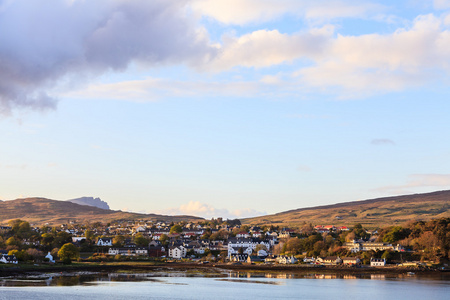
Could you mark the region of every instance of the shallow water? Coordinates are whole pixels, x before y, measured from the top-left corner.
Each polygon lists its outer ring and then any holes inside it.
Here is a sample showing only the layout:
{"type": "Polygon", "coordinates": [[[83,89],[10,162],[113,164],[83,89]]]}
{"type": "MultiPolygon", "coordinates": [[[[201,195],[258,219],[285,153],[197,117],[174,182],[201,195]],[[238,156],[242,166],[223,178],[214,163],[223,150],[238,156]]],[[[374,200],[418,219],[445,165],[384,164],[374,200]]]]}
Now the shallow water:
{"type": "Polygon", "coordinates": [[[225,271],[221,273],[184,272],[120,273],[103,274],[86,273],[59,274],[39,274],[22,278],[9,278],[0,280],[0,299],[136,299],[227,299],[248,298],[271,299],[382,299],[449,299],[450,291],[450,277],[443,276],[369,275],[354,276],[338,274],[304,274],[225,271]]]}

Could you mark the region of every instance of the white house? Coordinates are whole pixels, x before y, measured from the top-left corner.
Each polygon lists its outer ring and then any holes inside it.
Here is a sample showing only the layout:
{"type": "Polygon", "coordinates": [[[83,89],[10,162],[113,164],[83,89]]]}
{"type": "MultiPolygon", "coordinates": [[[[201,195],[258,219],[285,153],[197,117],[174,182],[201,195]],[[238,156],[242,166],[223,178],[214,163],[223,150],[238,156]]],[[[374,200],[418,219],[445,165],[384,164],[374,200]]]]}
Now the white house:
{"type": "Polygon", "coordinates": [[[113,244],[113,239],[111,238],[99,238],[97,242],[97,246],[112,246],[113,244]]]}
{"type": "Polygon", "coordinates": [[[148,249],[144,247],[137,247],[135,250],[136,255],[139,256],[147,256],[148,254],[148,249]]]}
{"type": "Polygon", "coordinates": [[[356,265],[360,264],[361,261],[360,260],[358,257],[346,257],[342,259],[342,263],[345,265],[356,265]]]}
{"type": "Polygon", "coordinates": [[[180,246],[173,247],[169,247],[169,251],[168,256],[173,258],[180,259],[186,257],[187,253],[187,252],[186,248],[180,245],[180,246]]]}
{"type": "Polygon", "coordinates": [[[243,248],[244,252],[250,255],[252,251],[255,251],[257,246],[260,245],[264,245],[268,251],[269,249],[270,251],[271,246],[270,242],[263,240],[265,241],[255,238],[232,238],[228,240],[228,256],[235,254],[238,254],[239,248],[243,248]]]}
{"type": "Polygon", "coordinates": [[[72,242],[75,243],[83,241],[81,240],[86,240],[86,237],[79,236],[81,237],[72,237],[72,242]]]}
{"type": "Polygon", "coordinates": [[[315,263],[315,258],[313,257],[304,257],[303,260],[304,263],[308,263],[313,264],[315,263]]]}
{"type": "Polygon", "coordinates": [[[18,262],[16,257],[14,256],[16,255],[1,255],[0,258],[0,262],[7,264],[17,264],[18,262]]]}
{"type": "Polygon", "coordinates": [[[283,256],[278,256],[275,261],[281,264],[293,264],[299,261],[293,256],[289,256],[281,255],[283,256]]]}
{"type": "Polygon", "coordinates": [[[383,257],[383,259],[379,258],[371,258],[370,261],[370,266],[373,267],[385,266],[386,265],[386,261],[383,257]]]}
{"type": "Polygon", "coordinates": [[[48,254],[44,257],[49,259],[49,262],[54,263],[55,263],[55,259],[54,261],[53,257],[49,251],[48,254]]]}
{"type": "Polygon", "coordinates": [[[389,243],[377,242],[371,242],[357,241],[353,240],[355,241],[349,242],[344,244],[344,247],[354,253],[361,251],[383,251],[387,250],[400,251],[404,251],[404,248],[400,245],[398,244],[394,246],[393,245],[389,243]]]}

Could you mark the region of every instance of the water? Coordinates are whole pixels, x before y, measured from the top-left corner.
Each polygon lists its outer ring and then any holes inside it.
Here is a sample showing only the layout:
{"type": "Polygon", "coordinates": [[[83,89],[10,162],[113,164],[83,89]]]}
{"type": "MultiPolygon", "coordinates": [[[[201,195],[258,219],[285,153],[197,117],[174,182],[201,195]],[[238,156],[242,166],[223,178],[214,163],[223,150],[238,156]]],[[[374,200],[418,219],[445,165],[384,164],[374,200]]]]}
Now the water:
{"type": "Polygon", "coordinates": [[[103,274],[79,273],[62,276],[58,274],[49,274],[33,276],[19,279],[13,278],[0,280],[0,299],[62,299],[66,300],[75,299],[169,299],[340,299],[428,299],[450,299],[450,278],[442,276],[427,277],[416,275],[411,276],[383,275],[371,275],[355,276],[311,274],[303,275],[279,273],[226,272],[220,273],[154,272],[149,273],[123,274],[125,273],[103,274]]]}

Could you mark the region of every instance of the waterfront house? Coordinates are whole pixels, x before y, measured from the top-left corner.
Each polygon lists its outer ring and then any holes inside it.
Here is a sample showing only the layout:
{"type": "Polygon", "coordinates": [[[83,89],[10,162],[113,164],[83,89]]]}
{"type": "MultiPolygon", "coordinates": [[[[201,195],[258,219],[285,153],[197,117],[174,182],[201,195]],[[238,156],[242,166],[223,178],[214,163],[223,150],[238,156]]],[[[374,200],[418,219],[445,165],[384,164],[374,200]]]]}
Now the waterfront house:
{"type": "Polygon", "coordinates": [[[345,265],[359,265],[361,262],[359,258],[357,257],[346,257],[342,259],[342,263],[345,265]]]}
{"type": "Polygon", "coordinates": [[[16,259],[15,255],[1,255],[0,257],[0,261],[1,263],[10,264],[18,264],[17,257],[16,259]]]}
{"type": "Polygon", "coordinates": [[[179,259],[186,257],[187,251],[185,247],[181,245],[177,246],[175,246],[169,247],[168,254],[169,257],[179,259]]]}
{"type": "Polygon", "coordinates": [[[385,266],[386,264],[386,260],[383,258],[371,258],[370,261],[370,266],[372,267],[376,267],[385,266]]]}
{"type": "Polygon", "coordinates": [[[315,262],[315,258],[313,257],[304,257],[303,260],[304,263],[314,264],[315,262]]]}
{"type": "Polygon", "coordinates": [[[299,261],[293,256],[289,256],[291,257],[285,255],[281,255],[276,258],[276,262],[280,264],[293,264],[297,262],[299,261]]]}

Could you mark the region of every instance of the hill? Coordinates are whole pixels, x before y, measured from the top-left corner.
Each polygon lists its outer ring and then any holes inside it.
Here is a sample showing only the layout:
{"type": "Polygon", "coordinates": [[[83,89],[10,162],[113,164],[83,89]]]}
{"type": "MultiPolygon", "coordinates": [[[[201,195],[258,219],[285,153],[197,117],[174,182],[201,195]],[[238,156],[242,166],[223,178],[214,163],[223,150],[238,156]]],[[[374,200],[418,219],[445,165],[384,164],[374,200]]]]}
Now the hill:
{"type": "Polygon", "coordinates": [[[202,220],[202,218],[191,216],[172,216],[152,214],[142,214],[102,209],[91,206],[77,204],[66,201],[60,201],[41,198],[27,198],[4,201],[0,201],[0,224],[6,224],[9,220],[20,219],[27,221],[33,224],[41,225],[47,223],[54,225],[66,223],[72,220],[79,222],[109,222],[117,220],[151,220],[155,221],[160,220],[166,222],[171,222],[202,220]]]}
{"type": "Polygon", "coordinates": [[[99,198],[87,197],[80,197],[82,198],[78,198],[69,200],[66,201],[78,204],[83,205],[93,206],[98,208],[105,209],[109,210],[110,208],[107,202],[103,201],[99,198]]]}
{"type": "Polygon", "coordinates": [[[276,225],[296,227],[301,227],[306,224],[312,223],[314,225],[351,225],[357,223],[365,224],[364,226],[373,228],[405,223],[410,220],[428,220],[443,217],[450,217],[449,205],[450,203],[450,191],[439,191],[430,193],[407,195],[341,203],[337,204],[292,210],[275,214],[245,219],[241,220],[242,224],[253,225],[276,225]]]}

